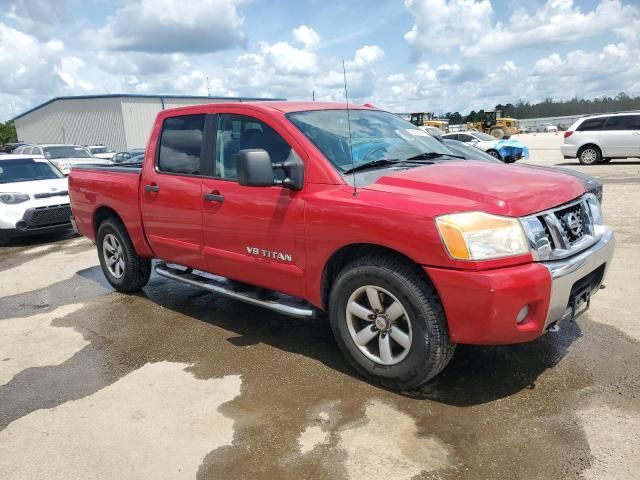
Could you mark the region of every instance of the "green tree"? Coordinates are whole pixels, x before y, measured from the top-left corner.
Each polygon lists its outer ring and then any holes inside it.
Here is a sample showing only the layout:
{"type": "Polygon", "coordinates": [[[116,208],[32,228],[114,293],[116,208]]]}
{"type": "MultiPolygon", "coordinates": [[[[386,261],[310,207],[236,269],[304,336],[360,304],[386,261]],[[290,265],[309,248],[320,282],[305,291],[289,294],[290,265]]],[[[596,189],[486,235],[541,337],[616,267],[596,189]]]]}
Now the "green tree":
{"type": "Polygon", "coordinates": [[[0,124],[0,144],[10,143],[13,142],[17,142],[17,134],[13,119],[8,121],[0,124]]]}

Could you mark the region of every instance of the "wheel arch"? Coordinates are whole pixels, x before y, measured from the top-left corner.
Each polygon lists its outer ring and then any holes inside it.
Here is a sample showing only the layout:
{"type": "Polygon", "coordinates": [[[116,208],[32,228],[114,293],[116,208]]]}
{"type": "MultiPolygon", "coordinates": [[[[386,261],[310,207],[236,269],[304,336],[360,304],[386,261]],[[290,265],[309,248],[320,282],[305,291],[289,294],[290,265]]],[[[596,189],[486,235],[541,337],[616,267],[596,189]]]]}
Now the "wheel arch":
{"type": "MultiPolygon", "coordinates": [[[[362,243],[356,243],[343,246],[337,250],[329,257],[324,266],[321,281],[321,295],[322,309],[326,311],[328,307],[331,288],[338,275],[347,264],[361,257],[374,254],[384,254],[401,258],[419,268],[421,266],[405,254],[392,248],[376,244],[362,243]]],[[[423,275],[428,279],[424,270],[420,268],[423,275]]]]}
{"type": "Polygon", "coordinates": [[[93,222],[92,226],[95,239],[97,243],[97,233],[101,223],[109,218],[113,218],[120,222],[129,236],[137,255],[151,259],[154,255],[152,250],[145,237],[141,224],[137,222],[130,224],[116,210],[106,205],[102,205],[94,211],[93,218],[93,222]]]}

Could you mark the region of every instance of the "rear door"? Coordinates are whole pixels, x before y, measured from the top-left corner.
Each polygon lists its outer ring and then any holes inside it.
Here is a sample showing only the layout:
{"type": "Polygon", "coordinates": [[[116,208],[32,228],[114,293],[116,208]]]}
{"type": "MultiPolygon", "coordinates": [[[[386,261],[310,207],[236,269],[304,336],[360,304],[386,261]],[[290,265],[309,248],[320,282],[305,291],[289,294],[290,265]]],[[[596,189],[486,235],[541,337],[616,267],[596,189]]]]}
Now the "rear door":
{"type": "MultiPolygon", "coordinates": [[[[304,260],[304,205],[301,191],[295,191],[281,186],[261,187],[242,186],[237,181],[236,161],[239,150],[253,148],[264,149],[269,153],[273,163],[281,163],[298,155],[285,138],[269,122],[267,117],[256,118],[261,114],[244,115],[222,112],[218,117],[214,176],[203,179],[203,197],[205,201],[203,217],[205,252],[209,269],[213,273],[262,287],[300,296],[305,295],[305,284],[303,276],[304,260]]],[[[280,177],[276,171],[274,178],[280,177]]]]}
{"type": "Polygon", "coordinates": [[[140,204],[145,232],[150,245],[157,256],[163,260],[199,269],[206,269],[206,262],[202,251],[203,245],[202,214],[203,205],[202,196],[202,184],[207,156],[204,139],[206,115],[199,114],[168,117],[164,120],[157,145],[154,152],[147,152],[155,158],[146,161],[143,169],[140,188],[140,204]]]}
{"type": "Polygon", "coordinates": [[[638,137],[632,129],[633,116],[629,115],[615,115],[608,118],[605,124],[601,135],[604,157],[631,157],[635,156],[639,153],[638,144],[638,137]]]}

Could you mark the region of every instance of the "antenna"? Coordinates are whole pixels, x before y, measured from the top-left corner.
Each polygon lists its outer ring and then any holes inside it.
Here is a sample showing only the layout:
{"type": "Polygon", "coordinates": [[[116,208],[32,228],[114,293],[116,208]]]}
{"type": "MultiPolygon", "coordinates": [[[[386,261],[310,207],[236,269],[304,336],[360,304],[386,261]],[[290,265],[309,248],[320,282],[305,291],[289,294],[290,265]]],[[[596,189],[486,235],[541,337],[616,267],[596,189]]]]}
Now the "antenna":
{"type": "Polygon", "coordinates": [[[350,122],[350,111],[348,97],[347,83],[345,62],[343,58],[343,67],[344,87],[346,106],[348,123],[349,139],[349,147],[351,163],[352,167],[353,179],[353,196],[357,196],[356,177],[354,166],[354,162],[352,144],[352,138],[350,122]]]}

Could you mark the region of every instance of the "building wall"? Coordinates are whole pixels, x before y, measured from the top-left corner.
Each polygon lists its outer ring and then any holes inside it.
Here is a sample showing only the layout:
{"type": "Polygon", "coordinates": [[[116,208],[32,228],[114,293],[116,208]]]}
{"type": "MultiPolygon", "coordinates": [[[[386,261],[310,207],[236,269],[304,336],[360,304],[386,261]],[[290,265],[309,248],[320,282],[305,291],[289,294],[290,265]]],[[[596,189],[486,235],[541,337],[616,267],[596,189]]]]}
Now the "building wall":
{"type": "Polygon", "coordinates": [[[15,120],[19,140],[34,143],[69,143],[85,145],[92,144],[102,144],[112,150],[117,151],[146,147],[153,123],[158,112],[163,109],[192,105],[241,101],[237,98],[176,98],[115,96],[104,98],[91,98],[59,99],[34,110],[15,120]]]}
{"type": "Polygon", "coordinates": [[[121,98],[70,99],[58,100],[15,120],[19,140],[35,143],[103,144],[112,149],[125,148],[125,133],[122,117],[121,98]]]}
{"type": "Polygon", "coordinates": [[[122,114],[124,126],[126,148],[122,148],[121,150],[146,147],[153,123],[158,112],[162,111],[162,104],[160,98],[134,98],[122,97],[121,102],[122,114]]]}

